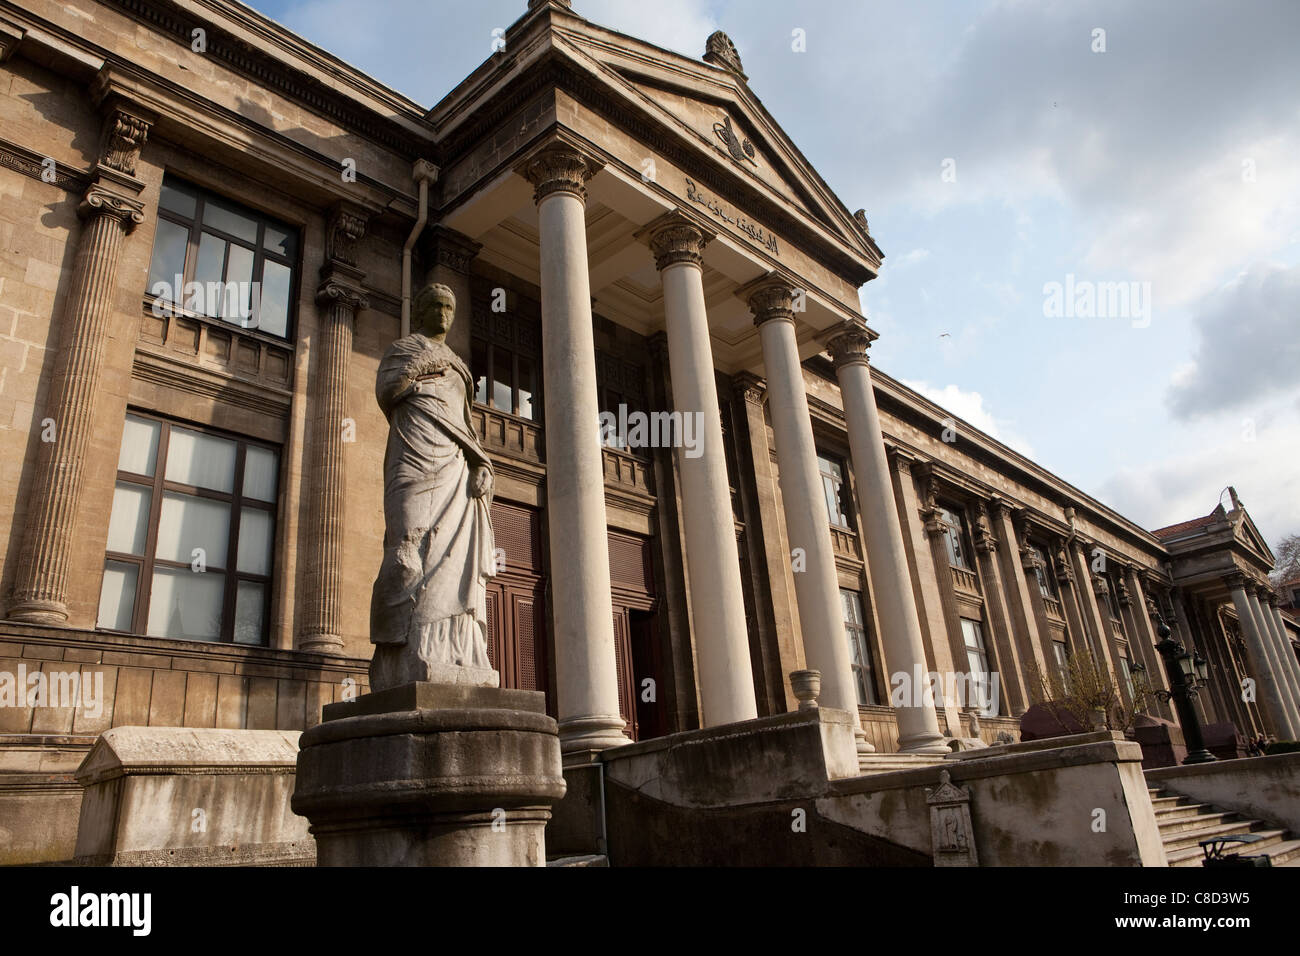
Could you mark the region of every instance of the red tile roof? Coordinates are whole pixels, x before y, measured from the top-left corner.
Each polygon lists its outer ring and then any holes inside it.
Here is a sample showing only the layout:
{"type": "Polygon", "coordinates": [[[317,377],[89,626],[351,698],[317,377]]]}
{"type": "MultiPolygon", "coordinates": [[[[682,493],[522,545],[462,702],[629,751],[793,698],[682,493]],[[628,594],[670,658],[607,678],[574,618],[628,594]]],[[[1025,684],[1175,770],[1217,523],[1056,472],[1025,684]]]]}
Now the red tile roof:
{"type": "Polygon", "coordinates": [[[1158,538],[1163,540],[1174,537],[1183,532],[1192,530],[1209,525],[1216,520],[1216,515],[1212,513],[1208,515],[1155,530],[1153,534],[1158,538]]]}

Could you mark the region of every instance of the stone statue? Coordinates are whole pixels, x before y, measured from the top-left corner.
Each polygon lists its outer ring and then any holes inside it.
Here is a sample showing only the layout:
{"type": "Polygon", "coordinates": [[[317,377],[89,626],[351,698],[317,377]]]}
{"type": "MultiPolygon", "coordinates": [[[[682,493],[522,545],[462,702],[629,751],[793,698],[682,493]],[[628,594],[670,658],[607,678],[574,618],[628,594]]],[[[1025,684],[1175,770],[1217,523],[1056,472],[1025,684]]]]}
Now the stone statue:
{"type": "Polygon", "coordinates": [[[394,343],[381,359],[375,395],[391,427],[384,462],[385,555],[371,597],[371,640],[376,646],[369,672],[372,691],[380,691],[416,681],[496,687],[500,678],[489,662],[486,638],[486,580],[494,574],[494,545],[489,509],[494,471],[478,441],[470,417],[471,374],[465,364],[444,341],[456,313],[454,293],[444,285],[430,284],[413,300],[412,333],[394,343]]]}

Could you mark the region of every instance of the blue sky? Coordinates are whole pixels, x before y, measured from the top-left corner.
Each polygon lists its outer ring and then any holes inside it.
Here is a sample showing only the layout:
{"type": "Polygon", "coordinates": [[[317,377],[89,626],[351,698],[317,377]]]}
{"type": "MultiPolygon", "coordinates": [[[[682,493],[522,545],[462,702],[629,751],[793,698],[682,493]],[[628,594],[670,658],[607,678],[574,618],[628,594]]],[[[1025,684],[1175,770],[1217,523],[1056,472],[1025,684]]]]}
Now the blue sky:
{"type": "MultiPolygon", "coordinates": [[[[881,337],[872,350],[877,365],[1150,529],[1207,513],[1232,483],[1271,545],[1300,525],[1300,122],[1300,5],[1291,0],[1099,2],[803,0],[573,0],[574,11],[590,20],[695,57],[713,29],[725,29],[739,48],[752,89],[850,210],[864,207],[886,258],[880,278],[863,287],[862,308],[881,337]],[[1045,315],[1045,286],[1131,282],[1150,293],[1150,310],[1111,318],[1045,315]],[[807,38],[804,52],[794,50],[797,29],[807,38]]],[[[257,0],[251,6],[429,107],[491,54],[492,32],[522,14],[526,0],[397,0],[360,6],[352,0],[257,0]]]]}

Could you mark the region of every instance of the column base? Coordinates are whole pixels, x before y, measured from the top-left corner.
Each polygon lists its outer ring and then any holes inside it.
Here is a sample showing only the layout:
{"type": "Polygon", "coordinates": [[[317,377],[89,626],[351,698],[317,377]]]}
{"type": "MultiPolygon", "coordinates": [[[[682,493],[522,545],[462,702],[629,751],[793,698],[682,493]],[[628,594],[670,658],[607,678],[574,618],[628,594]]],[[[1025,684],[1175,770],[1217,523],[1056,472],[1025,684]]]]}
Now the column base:
{"type": "Polygon", "coordinates": [[[338,635],[318,633],[299,635],[296,641],[296,650],[321,653],[338,653],[342,652],[344,645],[342,637],[338,635]]]}
{"type": "Polygon", "coordinates": [[[69,618],[68,608],[63,602],[44,600],[19,601],[10,608],[6,616],[11,621],[26,623],[57,625],[66,623],[69,618]]]}
{"type": "Polygon", "coordinates": [[[909,754],[936,755],[945,755],[952,752],[947,739],[941,733],[931,732],[922,733],[899,737],[899,753],[909,754]]]}
{"type": "Polygon", "coordinates": [[[612,747],[626,745],[632,741],[624,734],[625,721],[619,716],[588,716],[562,719],[559,723],[560,748],[568,764],[570,757],[586,753],[594,754],[612,747]]]}
{"type": "Polygon", "coordinates": [[[318,866],[545,866],[544,832],[553,804],[565,794],[556,722],[545,714],[545,696],[539,692],[414,683],[324,707],[324,722],[301,735],[293,811],[308,818],[317,843],[318,866]]]}

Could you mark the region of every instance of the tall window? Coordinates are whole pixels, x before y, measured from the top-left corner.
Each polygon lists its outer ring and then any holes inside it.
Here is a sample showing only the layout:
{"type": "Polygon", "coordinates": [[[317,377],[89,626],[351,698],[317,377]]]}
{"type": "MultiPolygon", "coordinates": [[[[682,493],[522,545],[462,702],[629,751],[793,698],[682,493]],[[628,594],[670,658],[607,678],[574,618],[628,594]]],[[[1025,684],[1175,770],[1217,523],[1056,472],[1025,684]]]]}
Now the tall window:
{"type": "Polygon", "coordinates": [[[536,421],[540,418],[540,398],[538,394],[537,365],[532,359],[502,345],[476,338],[472,342],[471,362],[474,379],[474,401],[503,412],[536,421]]]}
{"type": "Polygon", "coordinates": [[[266,645],[278,474],[278,452],[274,448],[131,413],[126,420],[113,503],[98,618],[99,628],[159,637],[266,645]]]}
{"type": "Polygon", "coordinates": [[[1045,597],[1055,599],[1058,595],[1056,582],[1051,565],[1044,551],[1036,545],[1030,544],[1030,550],[1036,559],[1037,565],[1035,572],[1040,592],[1045,597]]]}
{"type": "Polygon", "coordinates": [[[993,695],[993,676],[990,670],[988,656],[980,622],[962,618],[961,623],[962,632],[967,654],[970,679],[969,685],[975,694],[974,699],[966,701],[967,705],[977,708],[982,716],[996,716],[998,707],[993,695]]]}
{"type": "Polygon", "coordinates": [[[818,462],[830,523],[846,529],[850,528],[847,503],[847,485],[844,478],[844,466],[840,459],[819,454],[818,462]]]}
{"type": "Polygon", "coordinates": [[[1052,647],[1055,664],[1062,682],[1066,682],[1068,673],[1069,657],[1069,652],[1067,643],[1062,640],[1052,640],[1052,647]]]}
{"type": "Polygon", "coordinates": [[[840,593],[845,627],[850,649],[850,656],[859,705],[864,706],[878,703],[860,595],[856,591],[841,589],[840,593]]]}
{"type": "Polygon", "coordinates": [[[944,540],[950,564],[956,567],[970,570],[965,545],[964,519],[962,515],[947,508],[939,507],[939,518],[944,527],[944,540]]]}
{"type": "Polygon", "coordinates": [[[164,179],[159,200],[158,222],[149,277],[148,294],[185,310],[286,339],[290,332],[298,248],[298,230],[169,176],[164,179]]]}
{"type": "Polygon", "coordinates": [[[1130,702],[1135,701],[1135,692],[1130,661],[1126,655],[1119,656],[1122,674],[1128,694],[1128,698],[1130,702]]]}

